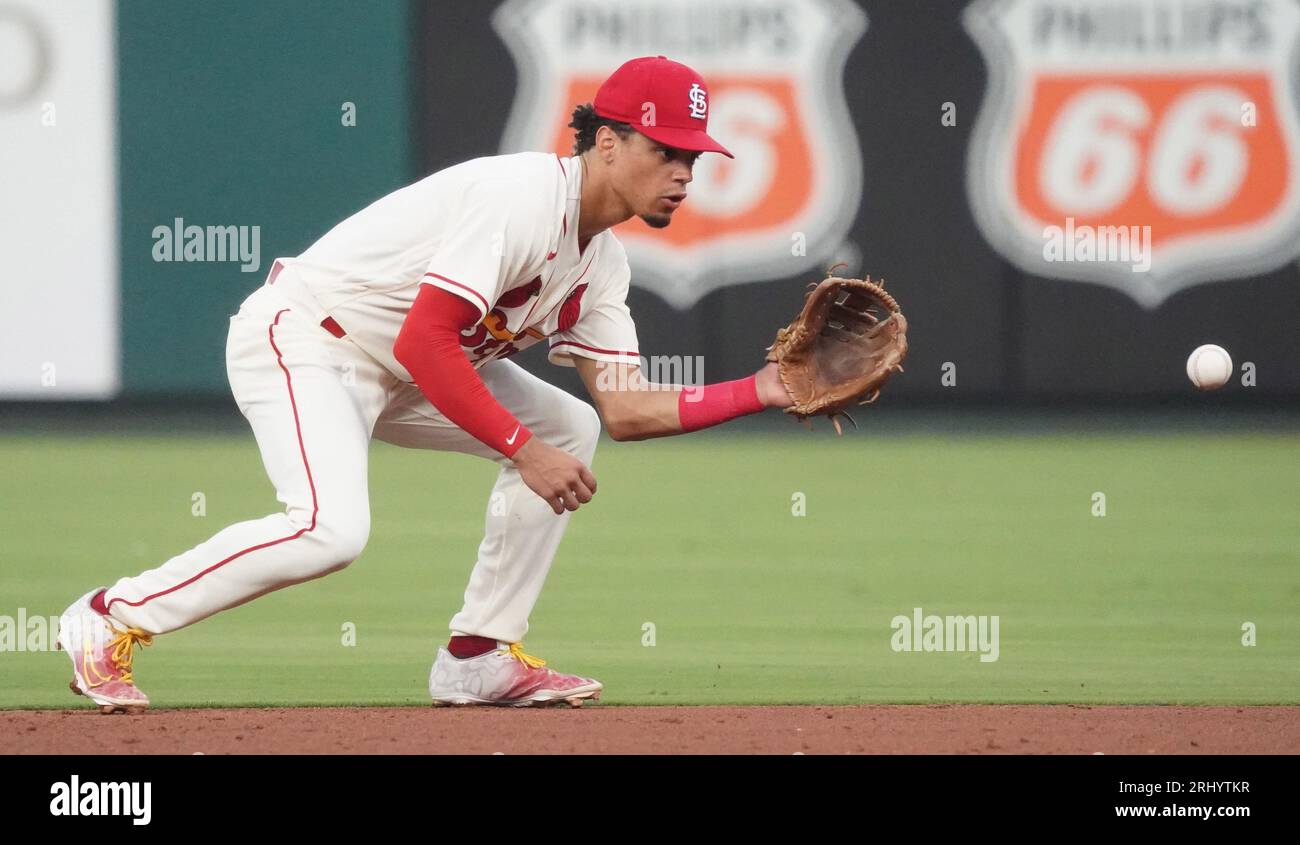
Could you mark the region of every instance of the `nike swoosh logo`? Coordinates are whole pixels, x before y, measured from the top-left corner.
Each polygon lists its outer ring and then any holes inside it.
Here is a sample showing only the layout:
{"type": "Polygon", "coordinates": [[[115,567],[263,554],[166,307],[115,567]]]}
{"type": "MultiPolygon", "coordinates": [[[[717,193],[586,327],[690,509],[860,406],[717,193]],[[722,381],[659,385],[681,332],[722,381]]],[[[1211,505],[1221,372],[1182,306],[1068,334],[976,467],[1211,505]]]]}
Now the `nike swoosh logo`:
{"type": "Polygon", "coordinates": [[[520,428],[518,425],[515,430],[512,434],[506,441],[507,445],[513,445],[513,444],[519,432],[520,428]]]}

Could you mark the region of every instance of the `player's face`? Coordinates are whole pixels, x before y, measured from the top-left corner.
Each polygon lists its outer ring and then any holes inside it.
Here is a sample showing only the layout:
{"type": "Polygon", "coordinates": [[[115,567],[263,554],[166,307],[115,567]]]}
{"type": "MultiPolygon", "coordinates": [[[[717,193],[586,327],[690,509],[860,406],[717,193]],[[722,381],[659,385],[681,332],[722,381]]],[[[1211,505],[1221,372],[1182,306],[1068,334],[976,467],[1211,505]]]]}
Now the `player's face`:
{"type": "Polygon", "coordinates": [[[701,153],[668,147],[635,131],[622,143],[615,169],[615,188],[634,213],[653,228],[663,228],[669,225],[673,213],[687,197],[686,185],[692,181],[693,166],[701,153]]]}

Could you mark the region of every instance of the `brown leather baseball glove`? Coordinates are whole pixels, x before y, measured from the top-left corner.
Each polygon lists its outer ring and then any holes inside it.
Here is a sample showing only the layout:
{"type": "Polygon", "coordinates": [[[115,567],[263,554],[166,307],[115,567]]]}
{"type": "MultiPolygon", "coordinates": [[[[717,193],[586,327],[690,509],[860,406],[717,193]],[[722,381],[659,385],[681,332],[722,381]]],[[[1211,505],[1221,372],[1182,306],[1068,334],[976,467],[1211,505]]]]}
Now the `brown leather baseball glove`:
{"type": "Polygon", "coordinates": [[[842,434],[839,415],[851,419],[844,409],[855,404],[869,404],[877,398],[881,387],[895,370],[900,371],[907,352],[907,322],[894,298],[884,290],[883,283],[832,276],[812,285],[800,314],[788,327],[779,330],[765,360],[778,363],[780,377],[794,404],[785,411],[804,421],[813,416],[830,416],[837,432],[842,434]]]}

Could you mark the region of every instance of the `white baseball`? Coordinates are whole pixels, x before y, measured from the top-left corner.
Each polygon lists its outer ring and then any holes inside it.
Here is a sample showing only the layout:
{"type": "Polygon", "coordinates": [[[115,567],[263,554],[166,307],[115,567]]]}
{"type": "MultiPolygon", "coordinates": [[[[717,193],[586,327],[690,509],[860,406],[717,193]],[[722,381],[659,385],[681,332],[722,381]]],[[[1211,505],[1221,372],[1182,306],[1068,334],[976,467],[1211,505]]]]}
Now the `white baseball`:
{"type": "Polygon", "coordinates": [[[1214,344],[1205,344],[1196,348],[1189,357],[1186,364],[1187,376],[1196,387],[1202,390],[1212,390],[1222,387],[1231,378],[1233,367],[1230,355],[1224,348],[1214,344]]]}

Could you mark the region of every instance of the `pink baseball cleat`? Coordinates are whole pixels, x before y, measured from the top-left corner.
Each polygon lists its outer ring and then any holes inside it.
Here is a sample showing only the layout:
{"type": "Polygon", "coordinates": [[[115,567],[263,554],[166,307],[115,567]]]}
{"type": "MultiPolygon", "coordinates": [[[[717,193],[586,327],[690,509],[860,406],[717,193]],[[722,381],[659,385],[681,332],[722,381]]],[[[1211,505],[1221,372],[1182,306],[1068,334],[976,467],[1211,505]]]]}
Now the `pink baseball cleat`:
{"type": "Polygon", "coordinates": [[[116,712],[139,713],[148,707],[149,699],[134,683],[132,671],[133,650],[136,644],[147,646],[152,644],[152,635],[134,627],[124,630],[114,627],[109,618],[92,609],[89,601],[100,591],[96,589],[83,596],[66,609],[60,619],[57,647],[67,653],[72,662],[74,674],[70,687],[74,693],[85,695],[99,706],[101,713],[108,714],[116,712]]]}
{"type": "Polygon", "coordinates": [[[429,690],[435,706],[491,705],[520,707],[553,705],[565,703],[578,708],[587,700],[598,700],[603,686],[600,682],[590,678],[560,673],[544,667],[547,662],[523,652],[520,642],[472,658],[458,659],[441,647],[430,673],[429,690]]]}

